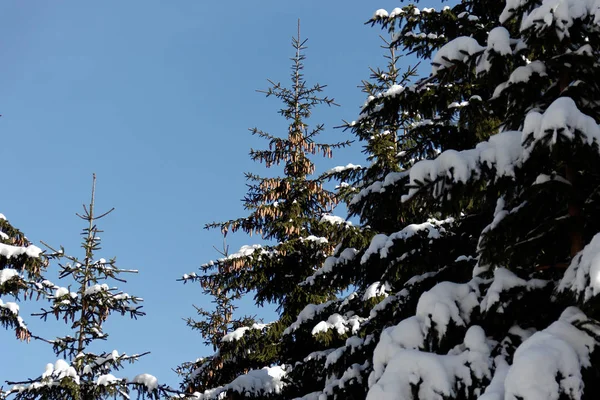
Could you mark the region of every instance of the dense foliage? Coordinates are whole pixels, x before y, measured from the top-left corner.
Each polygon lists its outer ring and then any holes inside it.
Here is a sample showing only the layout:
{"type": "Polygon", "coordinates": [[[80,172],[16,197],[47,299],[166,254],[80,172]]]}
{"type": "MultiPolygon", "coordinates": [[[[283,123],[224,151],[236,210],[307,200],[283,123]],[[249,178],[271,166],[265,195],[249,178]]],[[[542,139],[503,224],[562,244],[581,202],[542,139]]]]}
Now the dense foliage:
{"type": "MultiPolygon", "coordinates": [[[[598,224],[599,148],[597,62],[600,51],[600,10],[595,1],[466,0],[439,10],[409,5],[389,11],[378,10],[369,22],[387,31],[390,37],[387,70],[372,70],[372,80],[363,85],[368,97],[359,117],[345,127],[361,141],[372,166],[341,166],[326,175],[340,179],[340,196],[347,201],[350,213],[362,222],[352,244],[343,241],[305,280],[293,282],[313,296],[328,294],[321,301],[306,305],[282,333],[280,347],[287,358],[263,359],[229,381],[197,395],[202,398],[237,397],[380,399],[593,399],[598,397],[597,344],[600,339],[596,296],[600,290],[597,279],[598,224]],[[403,51],[432,64],[430,75],[416,80],[414,67],[399,73],[397,53],[403,51]],[[339,297],[329,298],[333,289],[339,297]]],[[[226,334],[220,343],[234,344],[233,359],[242,354],[261,359],[262,348],[248,346],[246,337],[265,337],[249,327],[226,334]]],[[[259,291],[280,282],[273,276],[250,289],[259,291]]]]}

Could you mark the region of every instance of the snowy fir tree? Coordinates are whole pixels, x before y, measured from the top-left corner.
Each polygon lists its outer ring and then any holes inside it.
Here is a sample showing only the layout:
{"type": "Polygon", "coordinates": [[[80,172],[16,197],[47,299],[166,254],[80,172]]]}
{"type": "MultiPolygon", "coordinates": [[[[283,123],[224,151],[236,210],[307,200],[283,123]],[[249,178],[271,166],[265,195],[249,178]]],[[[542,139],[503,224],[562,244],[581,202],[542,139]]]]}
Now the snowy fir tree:
{"type": "Polygon", "coordinates": [[[246,217],[206,226],[220,229],[224,235],[240,230],[248,234],[258,234],[267,242],[262,245],[243,246],[239,251],[202,266],[202,273],[185,275],[183,281],[200,281],[205,293],[213,296],[217,305],[217,318],[200,309],[203,321],[189,321],[190,325],[201,330],[218,351],[213,356],[197,360],[182,370],[184,377],[183,386],[208,398],[223,396],[264,396],[281,394],[279,378],[285,374],[287,364],[298,356],[299,348],[286,346],[282,341],[283,331],[308,304],[319,303],[333,298],[334,290],[314,291],[300,284],[315,271],[343,240],[351,242],[358,231],[343,219],[330,214],[337,201],[336,194],[325,189],[322,177],[315,176],[315,167],[311,157],[316,154],[331,158],[333,149],[344,146],[349,143],[323,144],[314,140],[325,128],[319,124],[309,128],[308,120],[317,105],[334,105],[333,99],[320,95],[325,87],[318,84],[310,87],[303,78],[305,41],[300,38],[300,29],[292,42],[295,54],[292,60],[291,87],[270,81],[271,87],[263,93],[268,97],[276,97],[283,105],[280,113],[288,124],[285,136],[277,136],[255,128],[250,132],[268,141],[268,148],[264,150],[251,150],[250,157],[270,168],[282,166],[284,175],[265,177],[247,173],[248,191],[244,199],[244,206],[250,214],[246,217]],[[257,305],[268,303],[275,305],[279,314],[278,320],[268,324],[258,323],[251,318],[233,321],[231,311],[222,306],[251,292],[257,305]],[[253,384],[264,377],[268,382],[253,384]]]}
{"type": "Polygon", "coordinates": [[[25,322],[19,314],[19,306],[15,301],[6,301],[8,295],[13,300],[23,299],[27,297],[38,297],[44,293],[41,276],[46,263],[40,248],[30,243],[24,234],[10,224],[3,214],[0,214],[0,324],[5,327],[14,329],[18,340],[30,340],[31,334],[25,322]]]}
{"type": "Polygon", "coordinates": [[[179,394],[175,391],[158,383],[157,378],[148,374],[140,374],[131,379],[117,377],[111,373],[120,369],[127,363],[133,363],[145,354],[122,355],[116,350],[100,353],[90,350],[98,347],[96,342],[107,340],[108,335],[103,329],[103,324],[111,314],[127,315],[134,318],[144,315],[141,309],[141,298],[127,294],[105,283],[111,281],[126,282],[120,276],[125,273],[134,273],[138,271],[122,269],[116,266],[114,258],[107,260],[97,256],[101,244],[99,235],[102,231],[97,228],[97,221],[114,210],[98,215],[95,209],[95,187],[96,179],[94,175],[90,206],[84,206],[84,213],[78,215],[85,223],[82,245],[83,255],[79,257],[67,255],[62,248],[57,250],[50,247],[49,259],[58,263],[60,270],[59,278],[72,281],[67,287],[55,285],[45,279],[41,286],[52,293],[47,296],[52,303],[49,309],[44,308],[36,315],[45,320],[49,317],[63,320],[71,329],[70,334],[45,341],[52,345],[54,352],[59,359],[54,363],[49,363],[39,377],[18,382],[7,382],[10,386],[6,392],[0,392],[1,398],[14,399],[57,399],[90,400],[110,398],[130,399],[132,389],[138,392],[138,398],[156,399],[179,394]]]}
{"type": "MultiPolygon", "coordinates": [[[[595,399],[600,396],[598,346],[600,340],[599,305],[600,204],[598,164],[600,160],[600,89],[596,80],[600,50],[600,4],[595,0],[466,0],[439,10],[408,5],[391,11],[377,10],[369,22],[392,34],[391,48],[409,53],[431,64],[431,74],[419,80],[398,79],[385,86],[376,75],[377,87],[350,128],[372,153],[375,166],[380,158],[370,140],[391,131],[396,166],[381,169],[382,174],[355,175],[349,209],[363,223],[362,237],[371,235],[366,245],[343,243],[298,287],[321,301],[306,305],[282,332],[279,357],[262,359],[262,370],[246,363],[246,373],[203,393],[199,398],[244,397],[319,399],[526,399],[595,399]],[[334,299],[330,296],[345,289],[353,292],[334,299]]],[[[225,336],[221,344],[237,346],[236,354],[258,354],[257,344],[269,331],[247,327],[225,336]]],[[[270,259],[274,253],[256,248],[247,259],[270,259]]],[[[240,274],[239,290],[262,288],[240,274]]],[[[264,286],[279,282],[270,274],[264,286]]]]}

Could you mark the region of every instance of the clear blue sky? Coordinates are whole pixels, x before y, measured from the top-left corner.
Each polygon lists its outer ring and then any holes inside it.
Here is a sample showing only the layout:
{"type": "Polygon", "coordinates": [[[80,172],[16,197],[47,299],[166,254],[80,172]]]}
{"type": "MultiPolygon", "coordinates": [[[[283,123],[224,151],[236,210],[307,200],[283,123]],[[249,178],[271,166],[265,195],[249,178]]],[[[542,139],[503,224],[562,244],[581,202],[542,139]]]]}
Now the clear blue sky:
{"type": "MultiPolygon", "coordinates": [[[[222,243],[219,233],[202,230],[205,223],[244,215],[240,200],[245,192],[243,171],[264,172],[246,156],[250,147],[263,144],[250,136],[247,129],[254,126],[278,135],[286,132],[276,111],[281,104],[254,91],[267,88],[266,78],[287,83],[291,52],[290,41],[300,17],[304,36],[309,37],[306,66],[307,81],[328,84],[326,94],[335,98],[342,106],[317,113],[313,122],[324,122],[329,129],[321,138],[331,142],[346,136],[330,128],[355,118],[364,99],[357,86],[369,73],[368,68],[382,63],[378,29],[362,25],[377,8],[391,9],[402,4],[394,0],[366,1],[264,1],[139,0],[100,2],[78,1],[27,1],[7,0],[0,2],[0,131],[0,158],[3,167],[1,211],[37,245],[42,240],[77,252],[81,223],[75,215],[88,200],[92,171],[98,175],[98,209],[117,208],[101,225],[105,232],[103,257],[116,256],[120,267],[140,269],[140,275],[132,276],[122,289],[145,299],[146,316],[134,322],[117,315],[108,320],[107,331],[111,336],[101,349],[130,353],[153,352],[137,365],[125,368],[120,377],[147,372],[172,385],[179,383],[171,369],[182,362],[209,354],[199,335],[186,327],[183,318],[194,315],[192,304],[209,307],[198,286],[176,283],[177,278],[217,255],[211,246],[222,243]]],[[[0,330],[0,381],[40,376],[46,363],[56,361],[49,346],[39,343],[18,343],[11,332],[0,330]]],[[[66,332],[60,322],[39,323],[25,315],[33,331],[46,336],[66,332]]],[[[360,161],[358,148],[338,154],[333,161],[317,164],[321,171],[334,165],[360,161]]],[[[240,245],[259,241],[240,237],[230,242],[233,251],[240,245]]],[[[271,317],[246,302],[245,311],[271,317]]],[[[35,311],[42,303],[31,302],[22,312],[35,311]]]]}

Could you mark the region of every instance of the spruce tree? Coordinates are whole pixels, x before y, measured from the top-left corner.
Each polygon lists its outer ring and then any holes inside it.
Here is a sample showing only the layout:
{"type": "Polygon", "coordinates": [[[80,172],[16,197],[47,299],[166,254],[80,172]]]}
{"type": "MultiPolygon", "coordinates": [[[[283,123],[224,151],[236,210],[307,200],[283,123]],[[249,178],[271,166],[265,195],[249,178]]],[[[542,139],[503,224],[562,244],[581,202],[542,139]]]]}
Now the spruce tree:
{"type": "Polygon", "coordinates": [[[44,280],[44,288],[52,291],[48,298],[52,303],[49,308],[43,308],[35,315],[45,320],[49,317],[63,320],[70,327],[70,332],[64,336],[45,341],[51,345],[58,359],[55,363],[49,363],[39,377],[18,382],[7,382],[11,387],[2,394],[2,398],[15,399],[58,399],[88,400],[110,398],[130,399],[132,389],[138,390],[138,397],[159,399],[162,395],[178,394],[173,390],[159,384],[154,375],[140,374],[131,379],[115,377],[112,373],[122,368],[124,364],[134,362],[147,353],[128,355],[116,351],[97,353],[90,350],[92,343],[107,340],[109,334],[104,331],[103,326],[108,317],[115,313],[135,318],[144,315],[140,303],[142,299],[121,291],[117,287],[109,286],[110,281],[126,282],[120,275],[138,272],[117,267],[115,258],[107,259],[98,257],[97,252],[101,249],[100,230],[96,223],[114,210],[98,215],[95,206],[95,187],[96,179],[94,174],[90,204],[78,215],[85,222],[81,247],[84,253],[80,256],[68,255],[63,248],[57,249],[48,246],[51,252],[48,256],[49,260],[57,263],[60,269],[59,278],[70,282],[65,288],[44,280]]]}
{"type": "Polygon", "coordinates": [[[6,301],[6,297],[9,296],[17,300],[35,296],[38,297],[44,293],[42,274],[46,264],[40,248],[30,243],[24,234],[10,224],[3,214],[0,214],[0,324],[5,327],[14,329],[17,338],[21,340],[29,340],[32,335],[19,313],[19,304],[13,301],[6,301]]]}
{"type": "Polygon", "coordinates": [[[597,399],[599,325],[597,305],[597,204],[599,142],[597,66],[599,9],[594,1],[470,1],[438,11],[411,5],[391,11],[378,10],[371,21],[396,34],[393,45],[432,62],[431,75],[409,86],[382,92],[370,100],[360,116],[377,122],[394,113],[407,113],[414,120],[402,139],[415,159],[403,169],[365,187],[351,200],[361,215],[376,209],[389,210],[399,227],[376,234],[365,248],[352,250],[353,260],[332,260],[327,270],[306,280],[323,287],[344,273],[357,282],[357,293],[323,307],[308,307],[288,329],[307,342],[335,320],[333,316],[353,310],[360,318],[356,336],[349,337],[343,346],[308,355],[305,363],[324,357],[323,368],[314,371],[328,375],[324,385],[302,398],[435,399],[597,399]]]}
{"type": "Polygon", "coordinates": [[[341,218],[329,215],[337,201],[336,194],[324,188],[323,178],[316,176],[312,156],[319,155],[331,158],[332,150],[349,143],[324,144],[316,141],[317,136],[325,129],[321,123],[309,128],[308,120],[317,105],[335,105],[334,100],[321,94],[325,86],[317,84],[309,87],[304,78],[305,40],[301,40],[299,28],[297,37],[291,39],[295,54],[292,58],[291,87],[270,81],[271,87],[263,92],[267,97],[276,97],[283,105],[279,112],[288,123],[287,132],[279,137],[256,128],[250,132],[268,141],[268,149],[249,151],[252,160],[262,163],[268,168],[283,166],[283,175],[266,177],[247,172],[248,190],[243,202],[250,215],[242,218],[207,225],[207,228],[218,228],[226,235],[240,230],[248,234],[258,234],[267,242],[263,245],[244,246],[236,253],[227,255],[201,267],[202,273],[185,275],[183,280],[200,282],[206,294],[214,296],[224,318],[208,317],[204,324],[193,322],[194,326],[201,327],[213,339],[212,332],[220,332],[226,327],[230,332],[210,342],[218,349],[213,357],[198,360],[184,379],[183,386],[204,394],[206,399],[226,395],[258,397],[281,396],[284,384],[282,380],[289,366],[303,350],[295,346],[282,345],[282,335],[284,328],[293,322],[298,314],[307,304],[320,303],[332,299],[335,288],[317,292],[298,284],[314,273],[342,240],[351,240],[355,229],[341,218]],[[278,320],[268,324],[257,323],[251,319],[234,321],[221,305],[230,300],[234,300],[253,292],[255,303],[259,306],[268,303],[275,305],[279,314],[278,320]]]}

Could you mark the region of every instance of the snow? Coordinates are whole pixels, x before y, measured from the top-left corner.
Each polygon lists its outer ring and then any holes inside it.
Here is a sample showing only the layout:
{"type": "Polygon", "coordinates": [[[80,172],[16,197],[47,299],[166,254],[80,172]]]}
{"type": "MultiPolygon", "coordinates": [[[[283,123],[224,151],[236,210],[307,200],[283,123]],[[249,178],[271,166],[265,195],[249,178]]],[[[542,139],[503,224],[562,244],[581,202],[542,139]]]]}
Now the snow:
{"type": "Polygon", "coordinates": [[[542,141],[551,147],[557,144],[559,134],[565,139],[572,141],[575,137],[576,130],[585,144],[591,145],[600,143],[600,128],[595,122],[593,118],[582,113],[577,107],[574,101],[568,97],[560,97],[553,102],[546,110],[543,114],[535,111],[528,113],[525,119],[522,137],[524,141],[531,137],[532,141],[523,151],[523,160],[528,159],[535,145],[542,141]]]}
{"type": "Polygon", "coordinates": [[[597,344],[593,338],[583,331],[575,327],[572,323],[586,318],[582,312],[573,306],[565,310],[559,319],[543,331],[537,332],[521,344],[515,352],[512,365],[509,369],[505,381],[506,399],[525,398],[529,400],[558,400],[562,394],[569,395],[569,398],[581,398],[584,386],[580,369],[592,366],[589,357],[591,351],[597,344]]]}
{"type": "Polygon", "coordinates": [[[305,322],[314,318],[318,314],[333,303],[333,301],[329,301],[318,305],[312,304],[307,305],[299,314],[296,321],[284,330],[283,335],[286,335],[292,333],[296,330],[305,322]]]}
{"type": "MultiPolygon", "coordinates": [[[[394,356],[386,357],[386,364],[376,357],[386,353],[380,350],[374,358],[374,369],[369,378],[369,391],[367,395],[367,400],[396,400],[413,399],[412,391],[418,383],[418,399],[439,400],[450,397],[461,398],[459,388],[467,389],[474,384],[474,378],[480,380],[491,378],[491,366],[489,361],[491,350],[482,328],[478,326],[472,326],[466,333],[463,351],[457,354],[441,355],[410,349],[395,348],[393,345],[384,347],[394,356]]],[[[376,351],[381,345],[381,341],[377,346],[376,351]]]]}
{"type": "Polygon", "coordinates": [[[19,273],[14,269],[7,268],[0,270],[0,285],[2,285],[6,282],[14,278],[15,277],[19,277],[19,273]]]}
{"type": "Polygon", "coordinates": [[[350,163],[345,166],[337,166],[326,171],[325,174],[330,174],[343,172],[349,170],[361,169],[362,167],[361,165],[357,165],[350,163]]]}
{"type": "Polygon", "coordinates": [[[355,363],[347,368],[339,379],[336,378],[327,380],[323,393],[327,395],[333,395],[334,391],[336,387],[344,388],[349,381],[354,379],[358,381],[359,383],[362,382],[361,373],[363,371],[369,366],[369,362],[365,361],[362,365],[355,363]]]}
{"type": "Polygon", "coordinates": [[[268,324],[263,324],[255,323],[249,327],[241,327],[223,336],[221,340],[223,342],[229,342],[236,341],[242,338],[247,331],[252,329],[253,330],[261,330],[268,326],[268,324]]]}
{"type": "Polygon", "coordinates": [[[426,222],[421,224],[411,224],[401,230],[390,235],[378,234],[373,237],[367,249],[361,258],[361,264],[365,264],[372,255],[379,253],[380,258],[387,258],[389,250],[394,244],[394,242],[400,240],[405,241],[412,237],[420,232],[427,232],[427,237],[433,239],[440,237],[440,233],[445,232],[443,225],[452,223],[454,220],[450,217],[449,219],[443,220],[430,219],[426,222]]]}
{"type": "Polygon", "coordinates": [[[373,15],[373,19],[379,19],[388,18],[389,14],[388,13],[385,9],[379,9],[375,11],[373,15]]]}
{"type": "Polygon", "coordinates": [[[55,292],[54,297],[59,298],[63,296],[68,295],[70,292],[68,288],[62,287],[58,287],[55,292]]]}
{"type": "Polygon", "coordinates": [[[335,350],[330,352],[327,356],[324,366],[327,367],[334,364],[349,350],[351,354],[355,352],[357,348],[361,347],[364,343],[364,339],[357,336],[350,336],[346,341],[345,345],[335,350]]]}
{"type": "Polygon", "coordinates": [[[539,61],[533,61],[524,66],[519,66],[512,72],[507,81],[500,84],[495,88],[492,98],[494,99],[499,97],[504,90],[511,85],[515,84],[520,83],[528,82],[534,74],[541,76],[546,76],[546,68],[543,62],[539,61]]]}
{"type": "Polygon", "coordinates": [[[517,67],[511,74],[508,81],[509,84],[513,84],[523,82],[527,82],[531,77],[534,73],[540,76],[546,76],[546,67],[544,63],[540,61],[536,60],[536,61],[531,62],[524,66],[517,67]]]}
{"type": "MultiPolygon", "coordinates": [[[[419,190],[417,182],[434,181],[440,177],[445,177],[452,182],[461,182],[465,183],[474,176],[478,176],[481,172],[481,167],[485,165],[495,169],[496,177],[509,176],[514,176],[514,169],[521,163],[522,148],[521,144],[522,134],[517,131],[504,131],[490,137],[488,141],[479,143],[475,148],[462,151],[448,150],[441,153],[435,160],[423,160],[416,163],[409,171],[409,184],[416,187],[410,188],[407,195],[402,196],[402,202],[410,200],[419,190]]],[[[441,195],[441,187],[434,191],[434,195],[441,195]]],[[[439,185],[444,184],[440,181],[439,185]]]]}
{"type": "Polygon", "coordinates": [[[79,377],[74,367],[70,366],[65,360],[59,359],[55,363],[53,371],[52,376],[55,380],[60,380],[66,377],[73,378],[76,383],[79,384],[79,377]]]}
{"type": "MultiPolygon", "coordinates": [[[[497,268],[494,272],[494,278],[492,284],[487,290],[486,294],[481,302],[480,306],[482,312],[489,312],[493,305],[494,305],[500,301],[500,297],[502,293],[507,291],[516,287],[522,287],[529,291],[538,288],[542,288],[548,284],[548,281],[537,279],[532,279],[528,281],[520,278],[512,272],[504,268],[497,268]]],[[[498,309],[499,313],[502,309],[501,307],[498,309]]]]}
{"type": "Polygon", "coordinates": [[[324,244],[328,243],[328,239],[324,237],[319,237],[312,235],[309,236],[304,238],[301,238],[302,241],[308,241],[313,242],[319,244],[324,244]]]}
{"type": "MultiPolygon", "coordinates": [[[[244,245],[235,253],[233,253],[224,258],[219,259],[219,262],[222,262],[239,258],[252,256],[257,250],[262,250],[260,254],[266,254],[270,253],[262,248],[264,247],[258,244],[254,245],[244,245]]],[[[211,261],[208,265],[215,264],[211,261]]]]}
{"type": "Polygon", "coordinates": [[[404,92],[405,88],[404,86],[398,84],[394,84],[388,89],[383,93],[383,97],[394,97],[404,92]]]}
{"type": "Polygon", "coordinates": [[[20,308],[18,304],[14,302],[8,302],[4,303],[0,298],[0,308],[4,308],[10,311],[12,314],[17,315],[19,314],[19,310],[20,308]]]}
{"type": "Polygon", "coordinates": [[[438,339],[441,339],[445,335],[448,325],[452,322],[458,326],[467,326],[470,321],[470,316],[474,309],[480,305],[479,298],[479,290],[478,286],[481,281],[476,278],[470,282],[463,284],[451,282],[441,282],[428,291],[422,294],[417,305],[416,316],[420,318],[424,322],[427,329],[434,327],[438,334],[438,339]]]}
{"type": "Polygon", "coordinates": [[[42,252],[40,248],[34,245],[30,245],[26,247],[18,246],[14,246],[0,243],[0,255],[9,259],[15,257],[22,256],[20,255],[25,255],[29,257],[35,258],[39,257],[42,252]]]}
{"type": "Polygon", "coordinates": [[[404,12],[402,8],[397,7],[393,9],[391,13],[390,11],[389,18],[391,19],[401,15],[405,13],[404,12]]]}
{"type": "Polygon", "coordinates": [[[257,370],[250,370],[245,374],[239,376],[231,382],[223,386],[208,390],[197,397],[200,399],[220,399],[225,391],[229,390],[241,393],[248,392],[257,394],[280,393],[285,385],[284,379],[287,374],[285,369],[281,366],[275,366],[273,367],[267,367],[257,370]]]}
{"type": "Polygon", "coordinates": [[[367,287],[363,296],[363,301],[366,301],[372,298],[376,297],[383,296],[387,297],[389,292],[391,288],[388,283],[383,283],[377,281],[367,287]]]}
{"type": "Polygon", "coordinates": [[[466,62],[471,57],[484,52],[486,48],[482,46],[472,37],[459,37],[449,42],[440,48],[432,60],[432,74],[435,75],[441,70],[452,66],[457,62],[466,62]]]}
{"type": "Polygon", "coordinates": [[[512,55],[512,50],[510,44],[510,35],[507,29],[503,27],[496,27],[490,31],[488,35],[487,45],[487,49],[492,50],[501,55],[512,55]]]}
{"type": "Polygon", "coordinates": [[[483,394],[478,400],[504,400],[505,398],[504,382],[509,369],[509,365],[506,361],[502,356],[497,356],[494,360],[495,369],[493,377],[490,383],[486,389],[483,394]]]}
{"type": "Polygon", "coordinates": [[[333,352],[334,352],[334,349],[325,349],[327,350],[318,351],[310,353],[310,354],[303,359],[303,362],[307,362],[313,360],[317,360],[327,356],[333,352]]]}
{"type": "Polygon", "coordinates": [[[96,383],[97,385],[108,386],[114,383],[121,381],[121,379],[115,377],[114,375],[110,374],[104,374],[106,375],[102,375],[97,378],[96,383]]]}
{"type": "Polygon", "coordinates": [[[158,382],[157,378],[149,374],[145,373],[134,376],[132,382],[144,385],[149,392],[152,391],[156,390],[158,387],[158,382]]]}
{"type": "Polygon", "coordinates": [[[318,269],[310,276],[304,281],[299,285],[307,285],[305,284],[313,285],[318,277],[322,275],[326,274],[332,271],[335,266],[340,265],[346,264],[351,261],[355,258],[358,251],[353,248],[345,248],[339,256],[331,256],[326,258],[323,264],[323,266],[318,269]]]}
{"type": "Polygon", "coordinates": [[[337,313],[333,313],[326,321],[322,321],[315,325],[311,332],[312,335],[316,335],[320,333],[325,332],[331,329],[335,329],[339,335],[343,335],[350,331],[352,335],[357,333],[360,327],[360,324],[366,319],[357,315],[353,315],[347,318],[337,313]]]}
{"type": "Polygon", "coordinates": [[[571,291],[580,299],[587,302],[600,293],[600,232],[594,236],[589,244],[585,246],[583,250],[574,257],[566,271],[558,287],[559,292],[571,291]]]}
{"type": "Polygon", "coordinates": [[[467,101],[463,101],[461,102],[454,102],[450,103],[447,107],[448,109],[461,108],[469,105],[469,102],[467,101]]]}
{"type": "MultiPolygon", "coordinates": [[[[548,28],[553,27],[560,40],[570,36],[569,31],[575,20],[580,20],[585,18],[590,15],[594,16],[594,23],[598,23],[600,19],[600,11],[597,0],[544,0],[541,5],[533,9],[527,16],[527,13],[523,19],[521,26],[521,31],[534,27],[537,30],[544,30],[548,28]]],[[[511,0],[507,2],[507,8],[509,3],[515,3],[515,0],[511,0]]],[[[509,13],[503,13],[501,18],[509,13]]]]}
{"type": "Polygon", "coordinates": [[[107,284],[95,284],[85,289],[84,296],[90,296],[101,292],[105,292],[109,290],[109,288],[107,284]]]}
{"type": "Polygon", "coordinates": [[[329,223],[333,225],[341,225],[352,226],[352,222],[348,221],[341,217],[332,215],[331,215],[326,214],[321,217],[320,222],[325,222],[329,223]]]}
{"type": "Polygon", "coordinates": [[[560,182],[568,185],[572,185],[570,181],[569,181],[565,178],[559,175],[556,175],[556,173],[551,174],[553,175],[542,174],[538,175],[538,176],[534,182],[533,185],[538,185],[553,181],[558,182],[560,182]]]}

